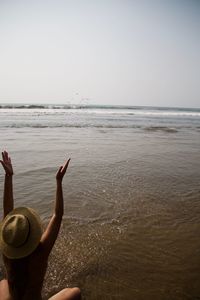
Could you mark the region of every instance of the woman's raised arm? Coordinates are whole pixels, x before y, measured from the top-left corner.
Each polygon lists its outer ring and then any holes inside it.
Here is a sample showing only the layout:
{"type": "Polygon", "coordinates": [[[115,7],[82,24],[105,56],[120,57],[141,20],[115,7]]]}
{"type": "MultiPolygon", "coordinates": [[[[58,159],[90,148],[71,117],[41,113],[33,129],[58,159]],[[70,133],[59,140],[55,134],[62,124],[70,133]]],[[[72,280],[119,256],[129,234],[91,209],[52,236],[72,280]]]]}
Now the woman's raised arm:
{"type": "Polygon", "coordinates": [[[4,215],[4,219],[9,212],[13,210],[13,184],[12,180],[13,174],[13,169],[11,161],[11,159],[6,151],[3,151],[2,154],[2,160],[0,160],[1,163],[5,171],[4,191],[3,203],[4,215]]]}

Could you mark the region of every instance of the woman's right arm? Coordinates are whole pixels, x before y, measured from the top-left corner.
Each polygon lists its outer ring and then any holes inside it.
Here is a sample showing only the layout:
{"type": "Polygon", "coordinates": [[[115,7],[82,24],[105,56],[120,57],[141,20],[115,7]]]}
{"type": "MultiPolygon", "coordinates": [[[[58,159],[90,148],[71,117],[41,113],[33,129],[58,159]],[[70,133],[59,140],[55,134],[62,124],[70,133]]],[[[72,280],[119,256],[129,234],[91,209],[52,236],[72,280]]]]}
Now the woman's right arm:
{"type": "Polygon", "coordinates": [[[55,207],[53,215],[45,231],[42,236],[41,241],[44,250],[47,255],[49,255],[57,238],[60,228],[62,220],[62,218],[64,210],[63,198],[62,181],[68,167],[70,160],[70,158],[65,164],[65,165],[60,167],[56,175],[56,196],[55,207]]]}

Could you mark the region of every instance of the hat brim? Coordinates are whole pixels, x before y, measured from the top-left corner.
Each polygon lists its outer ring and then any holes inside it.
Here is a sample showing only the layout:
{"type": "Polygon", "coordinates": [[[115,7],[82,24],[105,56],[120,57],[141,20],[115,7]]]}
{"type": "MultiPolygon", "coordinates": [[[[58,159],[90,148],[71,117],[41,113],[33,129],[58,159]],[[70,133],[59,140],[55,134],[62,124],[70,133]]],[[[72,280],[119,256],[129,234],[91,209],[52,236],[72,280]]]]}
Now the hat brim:
{"type": "Polygon", "coordinates": [[[41,220],[39,216],[32,208],[24,207],[19,207],[17,208],[12,210],[4,219],[1,224],[0,229],[0,248],[3,254],[7,257],[11,259],[17,259],[28,256],[29,255],[36,249],[39,244],[42,234],[43,230],[42,229],[42,224],[41,220]],[[28,238],[25,244],[20,247],[15,248],[5,243],[2,237],[2,229],[1,231],[2,226],[7,219],[11,216],[16,214],[21,214],[28,218],[30,226],[30,230],[28,238]]]}

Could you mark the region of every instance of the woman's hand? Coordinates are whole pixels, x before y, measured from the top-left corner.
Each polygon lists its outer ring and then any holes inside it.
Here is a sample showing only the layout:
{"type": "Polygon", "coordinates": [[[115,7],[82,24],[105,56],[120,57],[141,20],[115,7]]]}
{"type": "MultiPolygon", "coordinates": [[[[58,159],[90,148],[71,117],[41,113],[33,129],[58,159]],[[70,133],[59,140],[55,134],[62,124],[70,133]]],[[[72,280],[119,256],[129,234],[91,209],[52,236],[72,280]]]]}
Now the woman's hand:
{"type": "Polygon", "coordinates": [[[69,164],[70,160],[71,159],[68,159],[64,166],[61,166],[58,171],[56,175],[56,180],[60,182],[62,182],[62,180],[65,174],[69,164]]]}
{"type": "Polygon", "coordinates": [[[13,175],[13,170],[12,166],[11,159],[8,155],[9,154],[5,151],[3,151],[2,154],[2,160],[0,160],[1,163],[5,171],[6,175],[11,176],[13,175]]]}

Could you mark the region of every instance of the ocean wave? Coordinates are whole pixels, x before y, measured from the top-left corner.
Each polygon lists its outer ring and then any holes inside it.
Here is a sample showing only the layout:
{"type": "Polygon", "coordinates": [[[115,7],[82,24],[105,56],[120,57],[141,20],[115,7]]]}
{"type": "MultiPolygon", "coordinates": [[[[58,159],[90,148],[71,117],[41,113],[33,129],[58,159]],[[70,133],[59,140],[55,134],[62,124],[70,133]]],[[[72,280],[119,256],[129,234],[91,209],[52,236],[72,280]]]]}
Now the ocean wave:
{"type": "Polygon", "coordinates": [[[175,113],[200,113],[200,108],[189,108],[167,107],[140,106],[124,105],[99,105],[77,104],[0,104],[0,109],[87,109],[108,110],[120,110],[124,109],[126,110],[141,111],[145,112],[143,111],[154,113],[158,112],[175,113]]]}
{"type": "Polygon", "coordinates": [[[177,130],[179,129],[170,127],[162,126],[148,126],[150,127],[145,127],[144,130],[151,131],[161,131],[169,133],[176,133],[179,131],[177,130]]]}
{"type": "Polygon", "coordinates": [[[0,126],[0,128],[117,128],[134,128],[132,129],[142,128],[141,126],[133,125],[127,125],[123,124],[119,125],[97,124],[50,124],[46,125],[38,124],[8,124],[10,125],[6,125],[0,126]]]}
{"type": "Polygon", "coordinates": [[[142,109],[142,107],[133,106],[115,105],[93,105],[75,104],[1,104],[0,107],[0,109],[105,109],[103,110],[110,109],[131,109],[139,110],[137,109],[142,109]]]}
{"type": "Polygon", "coordinates": [[[160,131],[168,133],[176,133],[181,129],[190,129],[194,130],[194,129],[198,130],[198,127],[195,127],[181,126],[181,128],[176,127],[160,126],[146,126],[142,125],[122,124],[45,124],[47,125],[41,124],[12,124],[8,125],[0,126],[2,128],[18,128],[22,129],[31,128],[35,129],[56,128],[78,128],[82,129],[86,128],[107,129],[137,129],[152,132],[160,131]]]}

